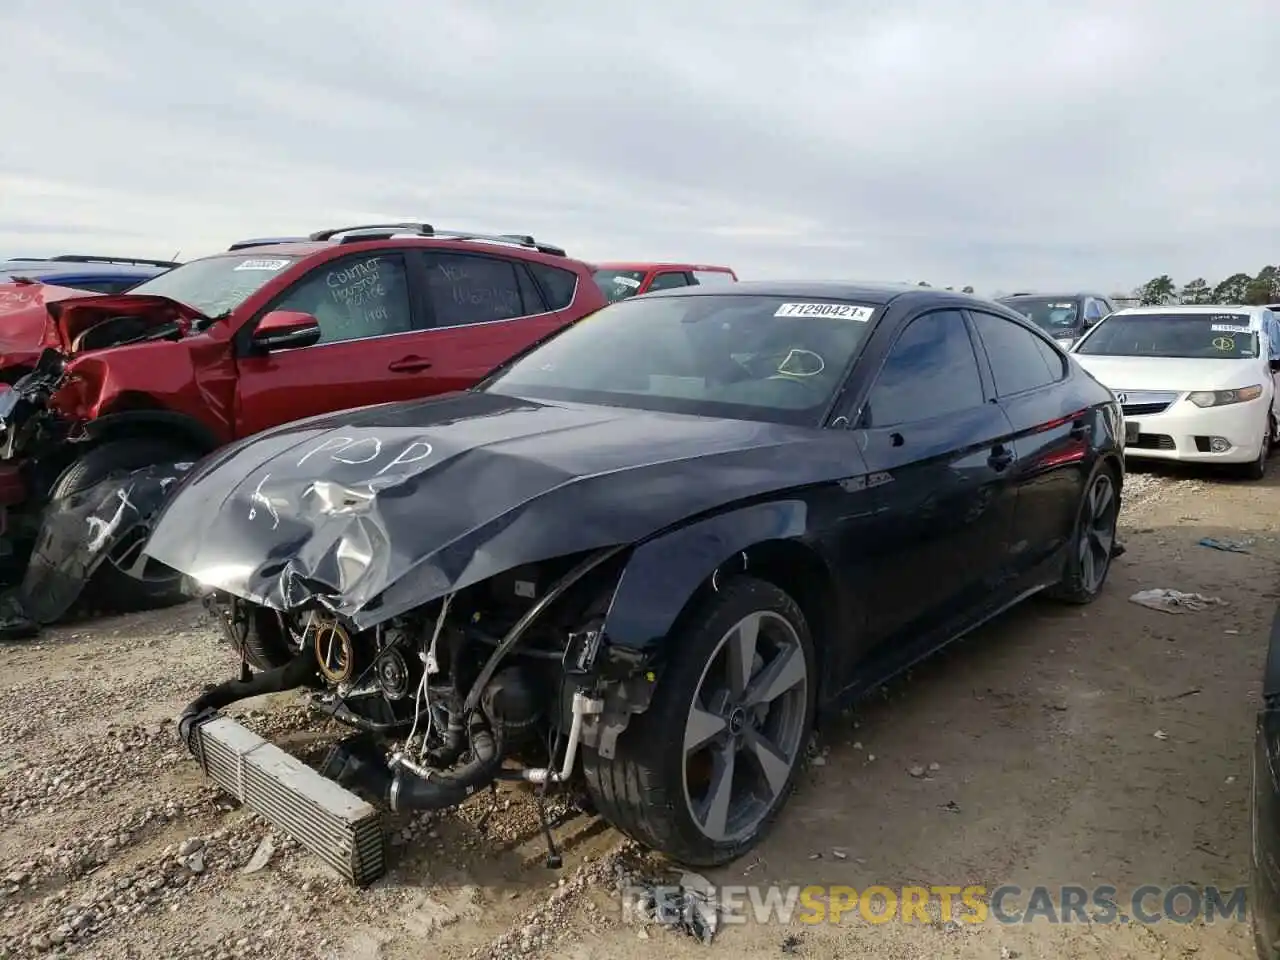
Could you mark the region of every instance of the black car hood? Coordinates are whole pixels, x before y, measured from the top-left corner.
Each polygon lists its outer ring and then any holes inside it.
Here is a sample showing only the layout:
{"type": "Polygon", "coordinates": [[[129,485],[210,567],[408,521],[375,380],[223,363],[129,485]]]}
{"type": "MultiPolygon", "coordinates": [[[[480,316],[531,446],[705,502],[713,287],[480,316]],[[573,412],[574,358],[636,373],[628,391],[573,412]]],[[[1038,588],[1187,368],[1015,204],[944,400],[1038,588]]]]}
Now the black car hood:
{"type": "Polygon", "coordinates": [[[858,474],[858,456],[847,432],[522,399],[472,392],[428,400],[375,406],[289,424],[223,449],[195,467],[156,518],[146,554],[206,585],[287,611],[317,600],[361,629],[519,565],[639,540],[694,515],[749,497],[858,474]]]}

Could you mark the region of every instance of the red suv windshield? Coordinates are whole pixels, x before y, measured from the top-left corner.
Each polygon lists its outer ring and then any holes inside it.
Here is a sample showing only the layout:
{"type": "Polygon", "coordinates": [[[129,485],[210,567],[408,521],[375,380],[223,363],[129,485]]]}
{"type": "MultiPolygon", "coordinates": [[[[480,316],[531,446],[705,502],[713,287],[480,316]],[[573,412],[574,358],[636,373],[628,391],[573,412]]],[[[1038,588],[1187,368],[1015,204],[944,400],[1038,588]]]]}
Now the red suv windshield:
{"type": "Polygon", "coordinates": [[[184,264],[130,289],[130,294],[165,296],[188,306],[211,318],[222,316],[233,310],[280,272],[294,263],[296,258],[274,254],[249,256],[242,253],[232,256],[216,256],[184,264]]]}

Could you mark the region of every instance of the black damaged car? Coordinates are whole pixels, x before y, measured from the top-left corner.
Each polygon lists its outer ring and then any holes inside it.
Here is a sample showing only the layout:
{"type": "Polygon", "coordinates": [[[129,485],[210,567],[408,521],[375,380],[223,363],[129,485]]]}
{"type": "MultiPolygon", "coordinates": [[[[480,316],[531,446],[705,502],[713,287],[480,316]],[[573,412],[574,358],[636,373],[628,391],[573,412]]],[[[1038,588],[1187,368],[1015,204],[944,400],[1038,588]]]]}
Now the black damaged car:
{"type": "Polygon", "coordinates": [[[180,572],[219,614],[244,660],[241,676],[208,690],[182,714],[180,734],[214,780],[359,883],[384,870],[377,811],[448,807],[503,779],[579,787],[600,813],[628,835],[689,865],[723,864],[756,844],[792,789],[814,721],[1014,604],[1042,590],[1068,603],[1090,603],[1103,587],[1113,555],[1124,470],[1122,413],[1112,395],[1015,311],[977,298],[932,289],[821,284],[743,283],[666,291],[609,305],[508,362],[473,390],[433,399],[375,406],[286,425],[220,450],[189,472],[156,521],[146,553],[180,572]],[[218,712],[247,695],[308,688],[316,708],[356,728],[314,771],[218,712]]]}

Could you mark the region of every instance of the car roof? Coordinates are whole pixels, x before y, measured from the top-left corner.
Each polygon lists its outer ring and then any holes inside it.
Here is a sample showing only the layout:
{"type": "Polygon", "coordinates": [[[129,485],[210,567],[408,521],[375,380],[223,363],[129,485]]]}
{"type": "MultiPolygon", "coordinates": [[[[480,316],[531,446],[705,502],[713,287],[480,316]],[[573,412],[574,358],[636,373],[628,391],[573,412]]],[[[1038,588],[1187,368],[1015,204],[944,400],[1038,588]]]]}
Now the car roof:
{"type": "Polygon", "coordinates": [[[1155,305],[1124,308],[1115,312],[1113,316],[1170,315],[1246,315],[1250,318],[1250,326],[1261,328],[1264,312],[1268,312],[1268,308],[1261,306],[1229,305],[1179,305],[1163,306],[1155,305]]]}
{"type": "Polygon", "coordinates": [[[1092,297],[1107,300],[1111,300],[1108,296],[1100,293],[1084,290],[1086,291],[1056,292],[1029,292],[1006,295],[998,298],[1000,302],[1011,300],[1032,298],[1037,299],[1076,299],[1082,297],[1092,297]]]}
{"type": "Polygon", "coordinates": [[[177,263],[149,262],[135,262],[127,258],[93,258],[43,259],[23,257],[0,261],[0,275],[15,276],[28,276],[34,279],[54,274],[72,276],[100,275],[148,278],[172,268],[177,263]]]}
{"type": "Polygon", "coordinates": [[[675,296],[749,296],[828,299],[843,300],[868,305],[881,306],[904,296],[917,301],[933,301],[960,304],[968,303],[976,305],[991,303],[976,296],[906,283],[835,281],[786,281],[752,280],[725,286],[716,285],[679,287],[643,295],[641,299],[675,296]]]}
{"type": "Polygon", "coordinates": [[[201,259],[262,254],[275,254],[281,256],[304,257],[341,246],[356,244],[377,244],[381,247],[425,246],[457,249],[474,245],[508,251],[513,247],[547,258],[580,262],[569,256],[564,249],[523,234],[494,234],[438,229],[431,224],[407,222],[403,223],[367,224],[321,230],[304,237],[263,237],[236,241],[226,250],[201,259]]]}
{"type": "Polygon", "coordinates": [[[644,261],[606,261],[592,264],[592,269],[597,270],[623,270],[646,271],[654,269],[668,269],[698,271],[733,272],[732,268],[723,265],[699,264],[684,262],[644,261]]]}

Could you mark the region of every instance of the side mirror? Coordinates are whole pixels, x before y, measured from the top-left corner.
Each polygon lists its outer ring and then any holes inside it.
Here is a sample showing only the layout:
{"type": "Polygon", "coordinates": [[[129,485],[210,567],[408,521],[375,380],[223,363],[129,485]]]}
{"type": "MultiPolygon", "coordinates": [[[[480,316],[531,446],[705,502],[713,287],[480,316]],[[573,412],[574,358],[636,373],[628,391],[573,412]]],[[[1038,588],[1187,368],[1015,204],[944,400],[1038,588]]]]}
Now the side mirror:
{"type": "Polygon", "coordinates": [[[296,311],[281,310],[267,313],[259,323],[253,335],[253,345],[266,350],[286,349],[309,346],[318,342],[321,337],[321,330],[317,320],[312,314],[296,311]]]}
{"type": "Polygon", "coordinates": [[[1270,358],[1269,365],[1270,369],[1273,373],[1280,372],[1280,358],[1270,358]]]}

